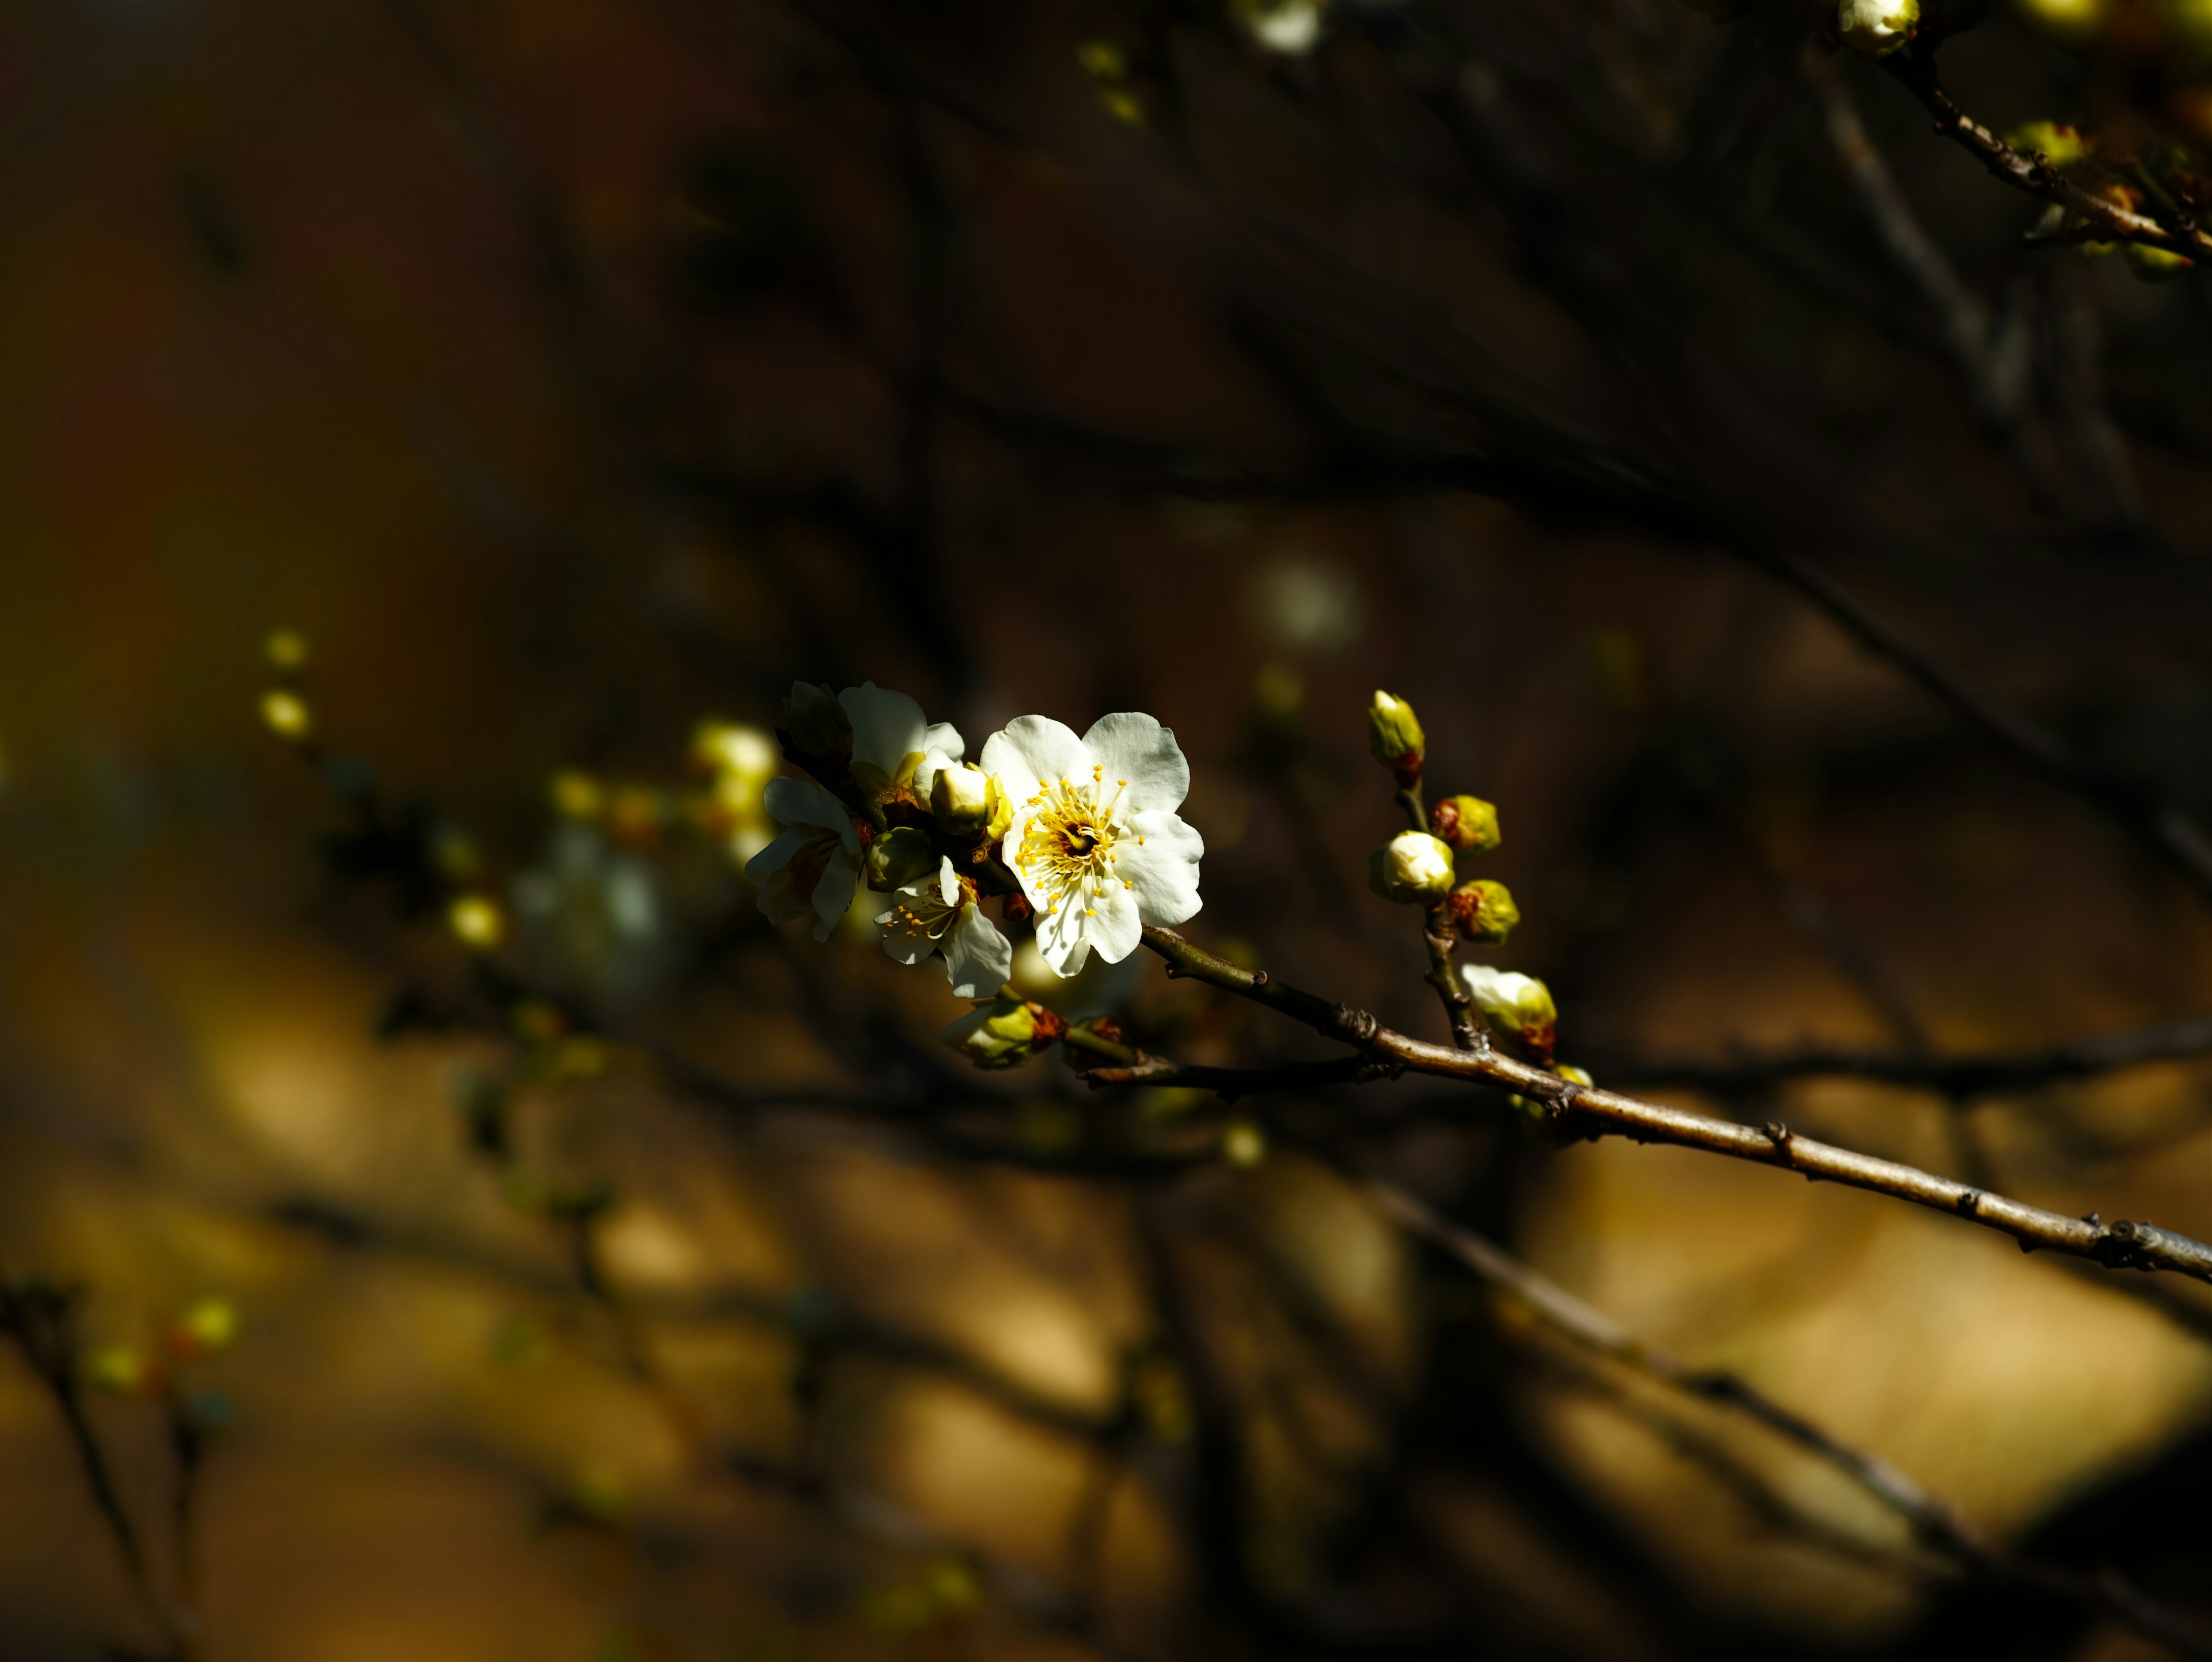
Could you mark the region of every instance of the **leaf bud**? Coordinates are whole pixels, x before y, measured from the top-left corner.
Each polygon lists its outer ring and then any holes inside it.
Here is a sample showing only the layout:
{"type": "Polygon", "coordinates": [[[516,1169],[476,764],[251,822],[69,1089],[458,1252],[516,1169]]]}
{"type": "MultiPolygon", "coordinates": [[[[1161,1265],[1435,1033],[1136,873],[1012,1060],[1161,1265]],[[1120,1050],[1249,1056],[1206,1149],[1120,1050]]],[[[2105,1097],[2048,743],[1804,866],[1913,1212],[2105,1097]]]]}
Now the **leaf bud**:
{"type": "Polygon", "coordinates": [[[1521,920],[1517,907],[1505,885],[1491,880],[1474,880],[1452,891],[1447,902],[1455,928],[1463,938],[1477,943],[1496,944],[1504,942],[1521,920]]]}
{"type": "Polygon", "coordinates": [[[958,835],[986,831],[993,820],[998,797],[1002,796],[997,781],[980,769],[957,763],[939,768],[930,787],[930,804],[933,813],[946,831],[958,835]]]}
{"type": "Polygon", "coordinates": [[[1406,904],[1430,902],[1443,898],[1450,890],[1454,875],[1452,850],[1445,843],[1426,832],[1408,831],[1399,834],[1383,847],[1374,851],[1370,859],[1370,885],[1374,892],[1386,899],[1406,904]]]}
{"type": "Polygon", "coordinates": [[[1838,9],[1838,32],[1844,43],[1870,56],[1883,57],[1905,45],[1920,20],[1920,0],[1839,0],[1838,9]]]}
{"type": "Polygon", "coordinates": [[[1374,692],[1368,715],[1370,752],[1379,762],[1394,771],[1402,784],[1419,779],[1425,754],[1425,734],[1411,704],[1382,690],[1374,692]]]}
{"type": "Polygon", "coordinates": [[[1043,1007],[1026,1001],[1011,983],[1006,983],[991,1001],[978,1003],[969,1014],[951,1024],[945,1032],[945,1042],[981,1069],[1002,1069],[1019,1067],[1065,1035],[1065,1020],[1043,1007]]]}
{"type": "Polygon", "coordinates": [[[784,703],[785,728],[793,749],[803,755],[826,758],[849,758],[854,737],[850,717],[832,690],[827,686],[795,681],[790,696],[784,703]]]}
{"type": "Polygon", "coordinates": [[[1501,1036],[1516,1041],[1540,1059],[1550,1056],[1555,1039],[1556,1008],[1550,992],[1541,981],[1521,973],[1501,971],[1487,965],[1464,965],[1461,971],[1474,1001],[1492,1029],[1501,1036]]]}
{"type": "Polygon", "coordinates": [[[1498,847],[1501,838],[1497,809],[1492,803],[1469,794],[1458,794],[1440,801],[1431,809],[1430,822],[1432,832],[1460,851],[1486,852],[1498,847]]]}
{"type": "Polygon", "coordinates": [[[879,892],[891,892],[938,873],[941,858],[927,833],[915,826],[900,826],[876,837],[869,846],[865,862],[865,876],[868,888],[879,892]]]}

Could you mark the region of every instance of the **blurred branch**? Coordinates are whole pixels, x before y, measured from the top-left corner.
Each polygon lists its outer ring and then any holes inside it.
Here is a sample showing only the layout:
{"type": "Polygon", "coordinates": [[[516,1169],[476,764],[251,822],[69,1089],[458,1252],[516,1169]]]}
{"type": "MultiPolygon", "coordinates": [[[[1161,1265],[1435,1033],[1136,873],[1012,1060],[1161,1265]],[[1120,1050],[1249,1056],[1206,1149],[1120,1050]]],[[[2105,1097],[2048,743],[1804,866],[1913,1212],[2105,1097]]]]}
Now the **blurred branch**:
{"type": "Polygon", "coordinates": [[[1555,1331],[1619,1364],[1676,1391],[1743,1415],[1841,1474],[1907,1523],[1917,1540],[1979,1577],[2043,1590],[2103,1611],[2188,1657],[2212,1657],[2212,1637],[2189,1625],[2111,1572],[2085,1572],[2018,1557],[1995,1545],[1966,1523],[1951,1507],[1881,1458],[1852,1447],[1729,1372],[1695,1368],[1645,1341],[1504,1253],[1482,1237],[1452,1225],[1411,1195],[1381,1181],[1368,1180],[1364,1187],[1382,1211],[1405,1230],[1445,1252],[1490,1287],[1509,1294],[1555,1331]]]}
{"type": "Polygon", "coordinates": [[[2045,1248],[2118,1268],[2171,1271],[2212,1282],[2212,1246],[2146,1223],[2068,1216],[1907,1166],[1799,1136],[1778,1122],[1753,1128],[1585,1087],[1499,1052],[1486,1041],[1474,1051],[1459,1051],[1414,1039],[1382,1026],[1372,1014],[1329,1001],[1273,978],[1264,970],[1248,971],[1197,947],[1172,930],[1146,926],[1144,943],[1168,963],[1170,975],[1190,977],[1251,1000],[1366,1054],[1410,1070],[1491,1085],[1534,1100],[1560,1136],[1590,1138],[1608,1135],[1694,1149],[1797,1172],[1811,1181],[1833,1181],[1973,1221],[2017,1239],[2025,1251],[2045,1248]]]}

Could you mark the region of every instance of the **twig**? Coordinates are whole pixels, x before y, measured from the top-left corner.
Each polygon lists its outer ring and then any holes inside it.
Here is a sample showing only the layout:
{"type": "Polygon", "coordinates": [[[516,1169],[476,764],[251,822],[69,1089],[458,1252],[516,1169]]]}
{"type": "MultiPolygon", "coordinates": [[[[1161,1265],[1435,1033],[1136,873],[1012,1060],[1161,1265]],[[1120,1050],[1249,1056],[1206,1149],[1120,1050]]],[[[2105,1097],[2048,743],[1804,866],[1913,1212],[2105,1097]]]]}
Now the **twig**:
{"type": "Polygon", "coordinates": [[[1382,1026],[1373,1014],[1331,1002],[1259,971],[1247,971],[1196,947],[1172,930],[1147,926],[1144,943],[1168,963],[1170,973],[1198,979],[1256,1001],[1370,1056],[1414,1071],[1493,1086],[1536,1100],[1564,1134],[1590,1138],[1609,1135],[1698,1150],[1798,1172],[1809,1180],[1837,1182],[1967,1219],[2016,1239],[2024,1251],[2052,1250],[2116,1268],[2168,1270],[2212,1282],[2212,1246],[2147,1223],[2071,1217],[1904,1165],[1799,1136],[1778,1123],[1754,1128],[1583,1086],[1488,1047],[1464,1052],[1417,1040],[1382,1026]]]}
{"type": "Polygon", "coordinates": [[[1474,1233],[1453,1225],[1412,1196],[1392,1185],[1371,1179],[1364,1185],[1380,1209],[1407,1232],[1443,1250],[1486,1284],[1510,1294],[1553,1329],[1602,1356],[1677,1391],[1742,1414],[1839,1472],[1905,1521],[1918,1541],[1979,1576],[2043,1590],[2102,1610],[2189,1657],[2212,1657],[2212,1639],[2108,1572],[2086,1572],[2019,1557],[1997,1547],[1966,1524],[1951,1506],[1878,1457],[1855,1448],[1729,1372],[1696,1368],[1650,1343],[1474,1233]]]}

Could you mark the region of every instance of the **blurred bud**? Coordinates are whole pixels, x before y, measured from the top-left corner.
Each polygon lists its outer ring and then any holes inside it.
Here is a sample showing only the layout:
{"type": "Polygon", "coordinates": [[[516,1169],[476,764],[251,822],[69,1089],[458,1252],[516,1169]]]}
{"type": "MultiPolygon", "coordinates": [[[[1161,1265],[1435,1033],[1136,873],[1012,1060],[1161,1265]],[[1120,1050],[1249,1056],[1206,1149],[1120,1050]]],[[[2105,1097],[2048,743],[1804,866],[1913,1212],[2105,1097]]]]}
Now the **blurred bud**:
{"type": "Polygon", "coordinates": [[[1375,692],[1368,715],[1370,750],[1375,758],[1398,776],[1402,784],[1419,778],[1425,757],[1425,735],[1412,705],[1379,689],[1375,692]]]}
{"type": "Polygon", "coordinates": [[[867,887],[878,892],[892,892],[939,872],[941,859],[927,833],[916,827],[904,826],[893,829],[874,838],[866,856],[865,874],[867,887]]]}
{"type": "Polygon", "coordinates": [[[1001,916],[1009,925],[1021,925],[1034,922],[1035,908],[1024,894],[1018,890],[1010,892],[1001,898],[1001,916]]]}
{"type": "Polygon", "coordinates": [[[2132,242],[2124,245],[2123,253],[2132,275],[2141,281],[2153,283],[2170,281],[2192,268],[2193,262],[2186,258],[2164,250],[2132,242]]]}
{"type": "Polygon", "coordinates": [[[1504,942],[1521,920],[1517,907],[1504,884],[1488,880],[1474,880],[1452,891],[1447,902],[1455,928],[1464,938],[1478,943],[1496,944],[1504,942]]]}
{"type": "Polygon", "coordinates": [[[1238,27],[1255,44],[1267,51],[1285,55],[1301,55],[1311,51],[1318,43],[1324,26],[1328,0],[1230,0],[1230,14],[1238,27]]]}
{"type": "Polygon", "coordinates": [[[2109,0],[2013,0],[2013,9],[2024,23],[2048,36],[2071,44],[2081,44],[2094,37],[2102,27],[2109,9],[2109,0]]]}
{"type": "Polygon", "coordinates": [[[1838,30],[1844,43],[1872,56],[1884,56],[1905,45],[1918,23],[1920,14],[1919,0],[1838,0],[1838,30]]]}
{"type": "Polygon", "coordinates": [[[598,818],[605,807],[605,794],[599,782],[588,773],[574,769],[557,771],[550,779],[549,794],[554,813],[565,819],[587,820],[598,818]]]}
{"type": "Polygon", "coordinates": [[[301,743],[312,738],[313,728],[313,711],[303,698],[289,690],[276,688],[264,692],[259,702],[259,715],[265,728],[278,738],[290,743],[301,743]]]}
{"type": "Polygon", "coordinates": [[[498,947],[505,934],[505,917],[497,903],[483,894],[471,892],[456,897],[448,906],[447,918],[448,928],[456,940],[474,952],[489,952],[498,947]]]}
{"type": "Polygon", "coordinates": [[[690,756],[694,765],[705,772],[730,774],[763,782],[775,776],[781,767],[781,755],[771,735],[755,726],[710,719],[701,722],[692,733],[690,756]]]}
{"type": "Polygon", "coordinates": [[[1249,1119],[1237,1119],[1227,1125],[1223,1132],[1221,1148],[1224,1160],[1233,1167],[1248,1170],[1258,1167],[1265,1162],[1267,1151],[1267,1137],[1261,1128],[1249,1119]]]}
{"type": "Polygon", "coordinates": [[[1019,1067],[1065,1034],[1066,1022],[1053,1012],[1024,1000],[1010,983],[990,1001],[978,1004],[969,1014],[945,1029],[945,1040],[978,1068],[994,1070],[1019,1067]]]}
{"type": "Polygon", "coordinates": [[[1542,982],[1523,974],[1500,971],[1490,965],[1469,965],[1462,967],[1462,975],[1474,1001],[1494,1031],[1521,1044],[1539,1057],[1549,1057],[1555,1038],[1556,1009],[1550,992],[1542,982]]]}
{"type": "Polygon", "coordinates": [[[2025,122],[2007,132],[2004,142],[2014,149],[2027,155],[2041,155],[2052,167],[2064,169],[2088,157],[2091,145],[2079,130],[2070,125],[2043,120],[2025,122]]]}
{"type": "Polygon", "coordinates": [[[296,674],[307,666],[309,657],[308,645],[303,635],[291,629],[280,628],[271,630],[264,638],[263,643],[264,658],[270,668],[283,675],[296,674]]]}
{"type": "Polygon", "coordinates": [[[828,758],[848,758],[854,740],[850,718],[832,690],[826,686],[797,681],[784,704],[785,724],[793,749],[805,755],[828,758]]]}
{"type": "Polygon", "coordinates": [[[1492,803],[1469,794],[1458,794],[1438,801],[1430,812],[1431,831],[1457,850],[1486,852],[1498,847],[1501,837],[1497,808],[1492,803]]]}
{"type": "Polygon", "coordinates": [[[931,787],[930,808],[940,825],[951,833],[963,834],[986,830],[993,819],[997,782],[980,769],[957,763],[939,769],[931,787]]]}
{"type": "Polygon", "coordinates": [[[1435,901],[1450,892],[1454,876],[1452,851],[1447,844],[1427,832],[1405,831],[1370,856],[1370,885],[1375,893],[1390,901],[1407,904],[1435,901]]]}
{"type": "Polygon", "coordinates": [[[228,1348],[237,1340],[241,1323],[236,1307],[227,1300],[210,1296],[194,1300],[179,1315],[167,1331],[167,1341],[172,1352],[182,1359],[191,1360],[216,1355],[228,1348]]]}
{"type": "Polygon", "coordinates": [[[132,1397],[144,1394],[154,1382],[154,1373],[147,1357],[136,1347],[118,1343],[97,1347],[84,1358],[83,1378],[94,1390],[120,1397],[132,1397]]]}

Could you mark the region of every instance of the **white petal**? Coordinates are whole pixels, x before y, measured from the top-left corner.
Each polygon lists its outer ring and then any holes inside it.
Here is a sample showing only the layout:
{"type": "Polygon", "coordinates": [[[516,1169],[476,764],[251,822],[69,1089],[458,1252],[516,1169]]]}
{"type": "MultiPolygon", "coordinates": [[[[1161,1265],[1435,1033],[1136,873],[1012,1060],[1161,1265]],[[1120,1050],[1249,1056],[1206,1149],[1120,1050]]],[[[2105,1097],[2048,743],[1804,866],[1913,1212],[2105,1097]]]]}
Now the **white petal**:
{"type": "Polygon", "coordinates": [[[813,932],[817,941],[824,941],[850,906],[858,887],[859,870],[857,860],[842,851],[830,863],[816,887],[812,903],[818,919],[813,932]]]}
{"type": "Polygon", "coordinates": [[[1089,955],[1091,945],[1085,930],[1085,908],[1080,895],[1072,895],[1055,910],[1038,910],[1036,920],[1036,945],[1047,966],[1056,975],[1071,978],[1081,971],[1089,955]]]}
{"type": "Polygon", "coordinates": [[[814,782],[781,776],[768,783],[763,801],[769,814],[783,825],[810,825],[837,831],[848,851],[858,854],[859,844],[849,813],[836,797],[814,782]]]}
{"type": "Polygon", "coordinates": [[[813,909],[810,900],[798,896],[787,868],[769,873],[762,883],[757,897],[757,908],[772,923],[781,925],[798,918],[813,916],[813,909]]]}
{"type": "Polygon", "coordinates": [[[984,771],[1000,776],[1002,786],[1018,807],[1044,785],[1064,779],[1079,783],[1089,783],[1092,762],[1082,741],[1068,727],[1049,718],[1034,715],[1019,717],[986,741],[981,759],[984,771]]]}
{"type": "Polygon", "coordinates": [[[972,902],[963,905],[960,917],[945,940],[944,949],[951,990],[958,996],[972,998],[987,997],[1010,977],[1013,949],[998,928],[972,902]]]}
{"type": "Polygon", "coordinates": [[[941,752],[946,758],[957,761],[963,758],[965,752],[964,740],[955,726],[946,721],[930,725],[925,731],[920,748],[926,752],[941,752]]]}
{"type": "Polygon", "coordinates": [[[750,859],[744,867],[744,876],[757,885],[765,883],[770,875],[784,868],[800,849],[817,833],[812,829],[794,828],[784,831],[750,859]]]}
{"type": "Polygon", "coordinates": [[[896,913],[894,908],[879,914],[874,920],[881,931],[882,944],[887,954],[900,964],[910,966],[921,962],[936,949],[937,943],[925,934],[892,927],[896,913]]]}
{"type": "Polygon", "coordinates": [[[846,688],[838,697],[854,728],[853,761],[874,765],[887,775],[895,776],[907,755],[926,751],[928,728],[920,703],[907,694],[880,689],[872,680],[858,688],[846,688]]]}
{"type": "Polygon", "coordinates": [[[1001,860],[1020,881],[1024,896],[1042,916],[1049,904],[1048,899],[1033,880],[1033,874],[1019,862],[1018,856],[1029,825],[1035,815],[1033,812],[1018,809],[1012,819],[1000,849],[1001,860]]]}
{"type": "Polygon", "coordinates": [[[1085,919],[1085,934],[1107,964],[1117,963],[1128,957],[1140,945],[1142,924],[1134,892],[1109,884],[1091,900],[1092,912],[1085,919]]]}
{"type": "Polygon", "coordinates": [[[959,892],[959,887],[952,863],[949,857],[941,857],[940,869],[934,886],[942,903],[949,908],[954,904],[959,892]]]}
{"type": "Polygon", "coordinates": [[[1200,833],[1174,813],[1155,812],[1135,814],[1114,844],[1112,869],[1115,876],[1133,885],[1133,898],[1142,923],[1170,928],[1188,920],[1200,910],[1199,879],[1204,845],[1200,833]]]}
{"type": "Polygon", "coordinates": [[[1103,768],[1104,785],[1109,794],[1125,780],[1127,788],[1121,798],[1123,812],[1172,811],[1182,803],[1189,788],[1189,767],[1172,733],[1152,716],[1139,712],[1119,712],[1100,717],[1081,741],[1092,763],[1103,768]]]}
{"type": "MultiPolygon", "coordinates": [[[[913,780],[915,794],[925,805],[928,803],[937,774],[945,767],[960,764],[961,760],[958,734],[953,734],[954,746],[949,752],[933,742],[916,767],[913,780]]],[[[951,730],[941,724],[931,733],[951,730]]]]}

